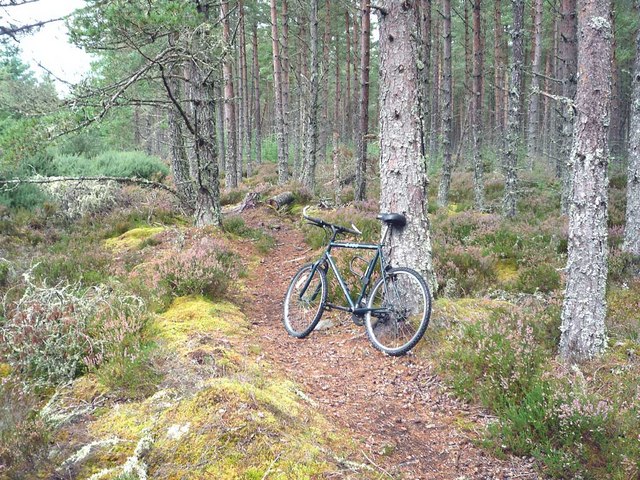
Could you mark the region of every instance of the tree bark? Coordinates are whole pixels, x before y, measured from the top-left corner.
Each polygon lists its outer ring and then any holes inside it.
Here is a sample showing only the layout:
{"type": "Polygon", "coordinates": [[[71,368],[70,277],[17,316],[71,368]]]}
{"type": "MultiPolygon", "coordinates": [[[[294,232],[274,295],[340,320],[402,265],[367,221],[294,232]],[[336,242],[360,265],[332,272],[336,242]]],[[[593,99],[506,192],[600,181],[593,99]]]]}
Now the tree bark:
{"type": "Polygon", "coordinates": [[[521,94],[524,60],[524,0],[512,0],[513,18],[513,24],[511,29],[512,51],[511,78],[509,90],[509,113],[507,129],[507,138],[503,162],[505,181],[505,187],[503,201],[503,215],[509,218],[515,217],[517,201],[517,167],[520,132],[520,116],[521,94]]]}
{"type": "Polygon", "coordinates": [[[223,41],[227,50],[225,54],[226,56],[223,63],[224,91],[224,101],[226,140],[227,149],[225,155],[225,186],[228,188],[236,188],[239,180],[237,174],[238,150],[236,124],[236,120],[235,97],[233,79],[233,59],[231,53],[231,36],[229,14],[229,0],[223,0],[220,5],[221,7],[221,17],[223,28],[223,41]]]}
{"type": "Polygon", "coordinates": [[[628,154],[627,197],[625,234],[623,246],[623,250],[640,257],[640,30],[636,38],[636,55],[632,80],[632,86],[629,141],[628,154]]]}
{"type": "Polygon", "coordinates": [[[318,0],[311,0],[310,23],[311,68],[309,108],[307,122],[307,128],[306,149],[302,180],[303,185],[308,191],[313,192],[315,188],[315,173],[317,160],[318,140],[319,84],[318,25],[318,0]]]}
{"type": "Polygon", "coordinates": [[[253,50],[254,100],[255,104],[254,109],[255,139],[256,151],[256,162],[258,165],[262,163],[262,120],[261,111],[260,88],[260,68],[258,56],[257,24],[253,24],[253,50]]]}
{"type": "Polygon", "coordinates": [[[573,104],[576,94],[577,51],[576,30],[577,25],[576,8],[576,0],[562,0],[559,53],[560,69],[560,78],[562,82],[562,95],[565,100],[560,106],[561,115],[560,128],[560,142],[558,171],[562,180],[562,213],[567,213],[571,196],[571,173],[568,164],[571,154],[571,150],[575,112],[573,104]]]}
{"type": "Polygon", "coordinates": [[[578,79],[576,100],[577,120],[571,156],[572,188],[569,215],[569,232],[567,272],[567,282],[562,312],[560,355],[567,361],[584,361],[600,353],[606,346],[605,318],[606,314],[607,246],[607,168],[609,160],[608,143],[608,124],[610,116],[612,43],[611,6],[609,0],[578,0],[578,79]]]}
{"type": "MultiPolygon", "coordinates": [[[[244,127],[243,132],[243,151],[245,155],[244,163],[247,169],[247,176],[252,176],[251,145],[250,112],[249,101],[250,97],[249,92],[248,72],[246,46],[246,37],[244,4],[243,0],[239,0],[238,4],[239,14],[239,50],[241,75],[240,80],[243,94],[241,97],[243,122],[244,127]]],[[[240,170],[240,175],[242,174],[242,170],[240,170]]]]}
{"type": "Polygon", "coordinates": [[[432,73],[433,79],[431,110],[431,120],[429,135],[429,157],[433,159],[436,158],[439,152],[439,139],[441,120],[440,116],[441,112],[440,107],[440,96],[442,72],[441,63],[442,58],[441,41],[441,25],[440,16],[438,15],[432,18],[433,40],[432,46],[433,64],[433,69],[432,73]]]}
{"type": "Polygon", "coordinates": [[[501,138],[505,129],[504,120],[504,116],[505,106],[503,101],[504,97],[504,90],[506,87],[504,84],[504,76],[506,60],[505,57],[505,47],[503,37],[503,30],[501,4],[501,0],[495,0],[494,11],[494,84],[494,128],[498,144],[502,143],[501,138]]]}
{"type": "Polygon", "coordinates": [[[442,0],[443,13],[443,33],[444,51],[443,74],[442,102],[443,122],[443,164],[441,180],[439,186],[437,201],[438,206],[442,207],[447,205],[452,172],[453,167],[452,160],[452,141],[453,137],[452,120],[453,113],[452,80],[452,60],[451,56],[452,52],[451,15],[451,0],[442,0]]]}
{"type": "Polygon", "coordinates": [[[289,145],[291,117],[290,106],[290,68],[289,45],[289,15],[288,0],[282,0],[282,49],[281,64],[282,74],[281,78],[282,86],[282,108],[284,147],[284,156],[288,167],[289,161],[289,145]]]}
{"type": "Polygon", "coordinates": [[[352,54],[351,44],[350,23],[350,16],[347,9],[345,12],[346,40],[346,65],[345,102],[344,109],[345,119],[343,135],[344,140],[350,139],[352,130],[352,119],[351,112],[352,108],[351,85],[351,76],[352,54]]]}
{"type": "Polygon", "coordinates": [[[285,127],[284,121],[283,102],[282,67],[281,63],[277,19],[276,0],[270,0],[272,43],[272,48],[274,72],[275,108],[277,145],[278,155],[278,183],[281,185],[287,182],[288,178],[288,165],[286,152],[285,127]]]}
{"type": "Polygon", "coordinates": [[[482,109],[483,103],[482,99],[483,81],[482,70],[483,72],[483,56],[481,24],[481,0],[473,0],[473,53],[474,57],[473,68],[473,119],[472,124],[473,146],[474,180],[474,192],[475,208],[478,210],[483,210],[485,206],[484,181],[484,168],[482,154],[482,109]]]}
{"type": "Polygon", "coordinates": [[[542,31],[543,9],[543,0],[535,0],[534,33],[534,42],[532,68],[532,76],[530,94],[527,147],[528,164],[529,170],[533,170],[534,159],[539,154],[539,139],[541,131],[539,124],[539,112],[540,94],[538,93],[540,89],[540,77],[542,62],[542,31]]]}
{"type": "Polygon", "coordinates": [[[381,211],[405,214],[408,224],[402,229],[393,229],[387,244],[387,252],[392,265],[411,267],[421,273],[434,292],[436,284],[432,263],[432,255],[427,200],[427,173],[421,154],[421,143],[419,109],[416,33],[417,13],[413,3],[388,0],[383,5],[383,12],[380,16],[380,146],[381,211]]]}
{"type": "Polygon", "coordinates": [[[361,0],[361,40],[360,45],[361,49],[360,68],[360,81],[359,116],[357,138],[357,152],[355,196],[355,200],[362,201],[366,199],[366,174],[367,152],[367,143],[366,136],[368,132],[369,114],[369,79],[370,57],[370,0],[361,0]]]}
{"type": "Polygon", "coordinates": [[[421,143],[421,151],[423,156],[426,156],[427,150],[430,146],[431,96],[431,26],[432,22],[431,11],[431,0],[419,0],[419,7],[420,36],[419,53],[419,67],[420,95],[421,143]]]}

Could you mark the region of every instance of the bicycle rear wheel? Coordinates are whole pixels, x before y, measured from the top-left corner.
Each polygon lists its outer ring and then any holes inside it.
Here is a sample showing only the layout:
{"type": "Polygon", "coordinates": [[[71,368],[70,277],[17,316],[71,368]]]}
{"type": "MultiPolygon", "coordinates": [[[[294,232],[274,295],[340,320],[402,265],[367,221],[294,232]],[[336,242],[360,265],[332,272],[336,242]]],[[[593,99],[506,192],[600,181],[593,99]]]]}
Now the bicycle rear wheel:
{"type": "Polygon", "coordinates": [[[395,268],[389,270],[384,277],[378,279],[371,291],[367,307],[381,310],[367,313],[364,320],[368,336],[374,347],[383,352],[393,356],[399,356],[413,348],[422,337],[428,325],[431,312],[431,297],[427,286],[423,278],[414,270],[407,268],[395,268]]]}
{"type": "Polygon", "coordinates": [[[326,273],[320,266],[313,272],[313,264],[301,268],[292,279],[284,300],[284,310],[283,321],[286,331],[291,335],[298,338],[303,338],[310,334],[317,324],[323,314],[327,293],[326,273]]]}

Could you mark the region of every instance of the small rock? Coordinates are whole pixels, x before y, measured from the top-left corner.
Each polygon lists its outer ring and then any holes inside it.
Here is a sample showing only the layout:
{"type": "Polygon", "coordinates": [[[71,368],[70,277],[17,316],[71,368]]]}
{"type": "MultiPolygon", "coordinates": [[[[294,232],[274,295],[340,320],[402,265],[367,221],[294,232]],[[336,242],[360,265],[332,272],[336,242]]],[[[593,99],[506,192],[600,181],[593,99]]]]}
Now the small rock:
{"type": "Polygon", "coordinates": [[[316,326],[314,330],[319,331],[328,329],[334,326],[334,323],[330,320],[326,319],[328,320],[321,320],[316,326]]]}

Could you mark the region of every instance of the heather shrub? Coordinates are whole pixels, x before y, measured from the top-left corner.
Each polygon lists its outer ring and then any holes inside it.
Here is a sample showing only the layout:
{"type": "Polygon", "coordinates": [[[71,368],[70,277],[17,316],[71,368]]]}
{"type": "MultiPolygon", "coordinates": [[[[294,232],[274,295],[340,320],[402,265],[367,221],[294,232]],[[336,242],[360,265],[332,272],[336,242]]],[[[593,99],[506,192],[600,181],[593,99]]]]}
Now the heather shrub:
{"type": "Polygon", "coordinates": [[[36,285],[28,281],[23,295],[17,300],[3,305],[5,319],[0,324],[0,357],[9,363],[16,372],[31,379],[35,383],[44,385],[61,383],[72,379],[93,367],[97,367],[110,358],[112,350],[119,348],[119,334],[125,331],[135,334],[140,331],[145,321],[144,304],[140,298],[122,294],[112,287],[98,286],[87,289],[77,284],[62,283],[52,287],[36,285]]]}
{"type": "Polygon", "coordinates": [[[468,246],[444,247],[434,244],[434,267],[439,277],[441,286],[446,289],[442,292],[448,296],[468,296],[476,293],[488,291],[495,288],[497,281],[496,267],[497,259],[493,253],[485,253],[480,247],[468,246]]]}
{"type": "Polygon", "coordinates": [[[170,296],[177,297],[191,295],[202,295],[212,298],[222,298],[227,291],[233,274],[234,258],[223,246],[220,241],[210,237],[203,237],[195,242],[192,246],[172,256],[159,266],[158,276],[160,284],[170,296]]]}
{"type": "Polygon", "coordinates": [[[560,288],[561,280],[560,274],[554,266],[546,263],[541,263],[522,267],[519,271],[518,277],[512,289],[526,293],[534,293],[539,292],[548,293],[560,288]]]}
{"type": "Polygon", "coordinates": [[[35,472],[37,467],[46,457],[48,443],[50,439],[50,432],[42,418],[37,415],[38,407],[38,398],[22,386],[11,379],[0,377],[0,478],[25,478],[25,472],[35,472]]]}

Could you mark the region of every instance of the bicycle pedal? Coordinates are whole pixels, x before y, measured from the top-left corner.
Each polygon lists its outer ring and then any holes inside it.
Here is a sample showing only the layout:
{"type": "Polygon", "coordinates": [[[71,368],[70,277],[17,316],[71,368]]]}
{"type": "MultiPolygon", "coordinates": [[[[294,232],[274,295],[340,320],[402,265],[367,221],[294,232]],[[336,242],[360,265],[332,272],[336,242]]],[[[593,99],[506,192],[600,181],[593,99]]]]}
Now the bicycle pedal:
{"type": "Polygon", "coordinates": [[[360,315],[352,314],[352,320],[356,326],[363,326],[364,324],[364,317],[360,315]]]}

